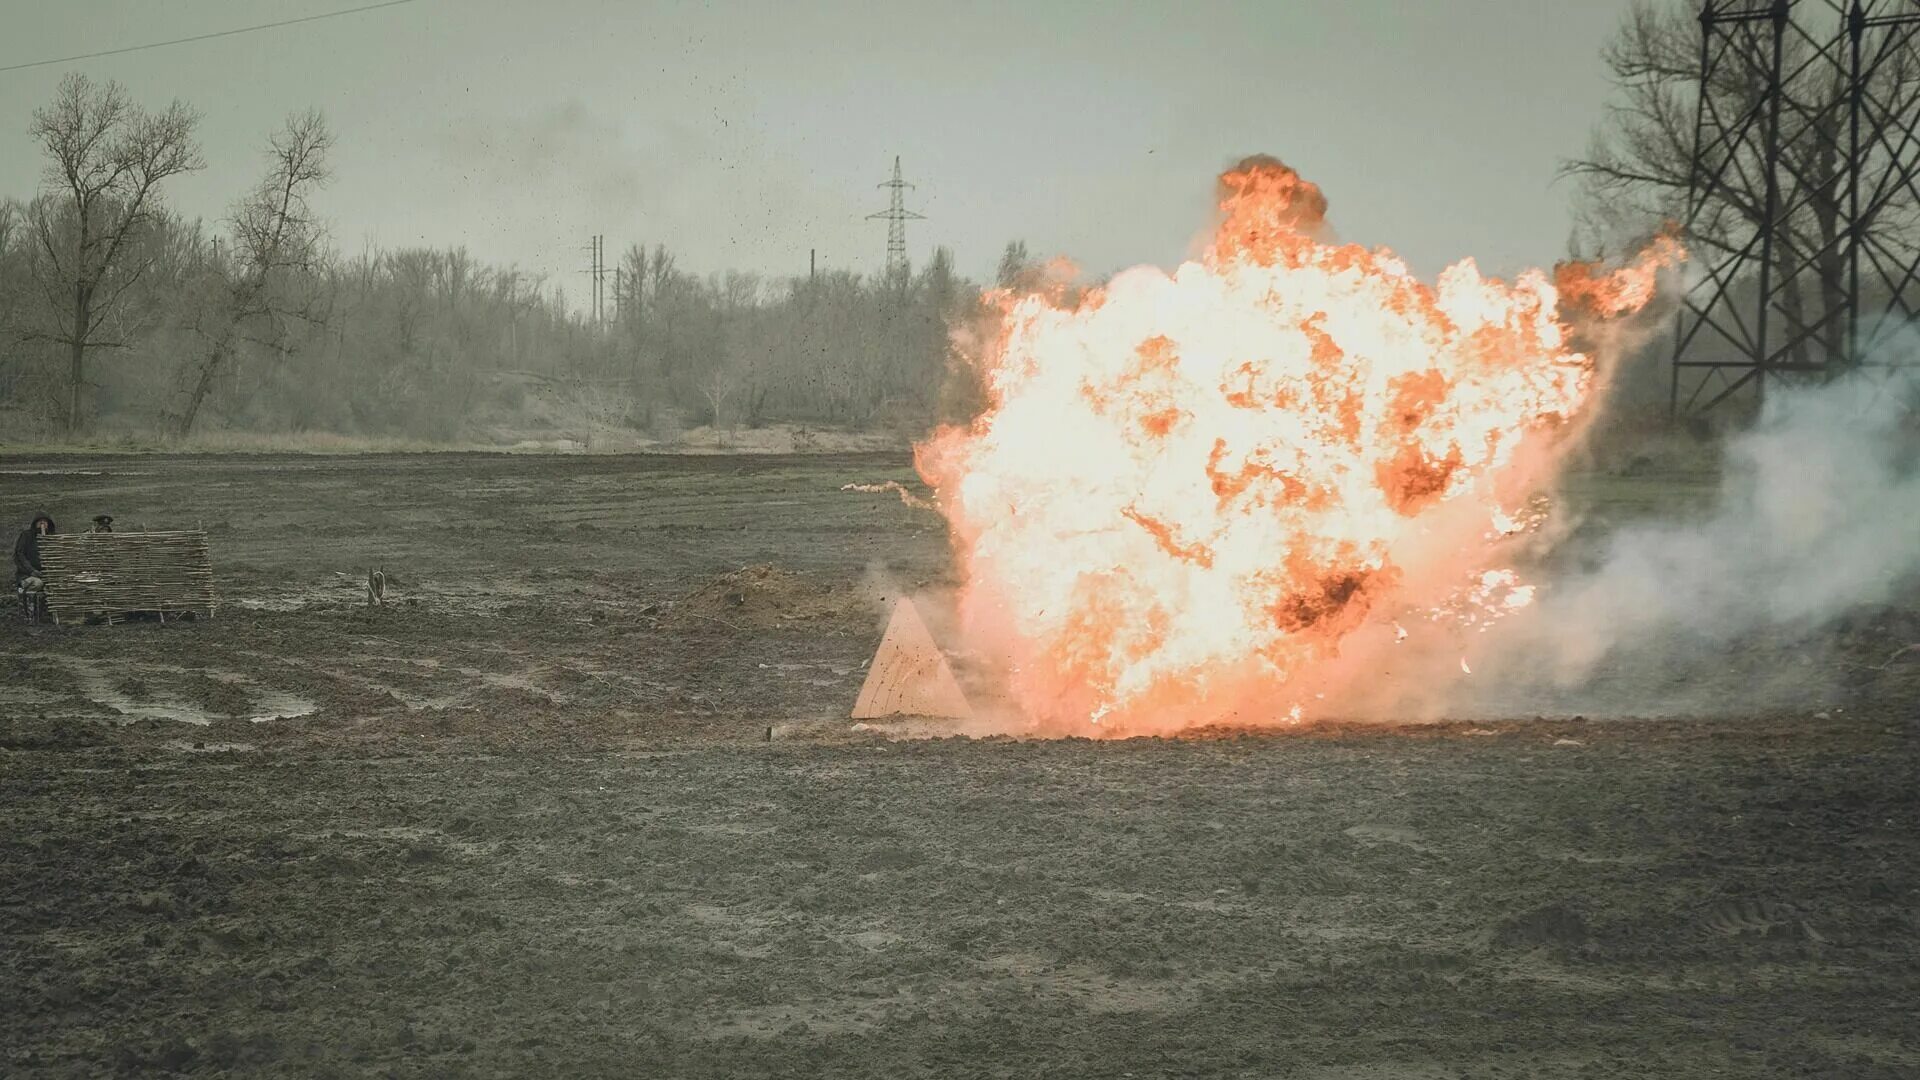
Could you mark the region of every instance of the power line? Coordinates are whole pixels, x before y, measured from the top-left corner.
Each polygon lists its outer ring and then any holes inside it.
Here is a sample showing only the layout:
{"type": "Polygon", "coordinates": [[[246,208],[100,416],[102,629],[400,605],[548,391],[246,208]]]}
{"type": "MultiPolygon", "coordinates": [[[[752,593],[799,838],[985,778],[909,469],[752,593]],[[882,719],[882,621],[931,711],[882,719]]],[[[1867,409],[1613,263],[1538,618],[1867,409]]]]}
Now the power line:
{"type": "Polygon", "coordinates": [[[61,58],[42,60],[0,67],[0,73],[121,54],[248,33],[263,30],[326,19],[412,3],[416,0],[387,0],[385,2],[325,13],[170,40],[83,54],[61,58]]]}

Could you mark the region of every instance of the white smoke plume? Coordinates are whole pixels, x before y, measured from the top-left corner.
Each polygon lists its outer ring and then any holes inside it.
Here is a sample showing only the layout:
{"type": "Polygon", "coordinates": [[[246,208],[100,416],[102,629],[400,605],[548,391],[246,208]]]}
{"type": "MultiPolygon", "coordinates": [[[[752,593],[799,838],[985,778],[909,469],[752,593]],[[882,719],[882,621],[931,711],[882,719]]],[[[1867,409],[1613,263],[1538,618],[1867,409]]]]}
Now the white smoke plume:
{"type": "Polygon", "coordinates": [[[1474,688],[1482,706],[1493,705],[1485,691],[1498,686],[1508,708],[1525,701],[1552,711],[1574,709],[1672,714],[1715,708],[1819,702],[1836,658],[1821,656],[1819,633],[1850,612],[1893,601],[1920,579],[1920,471],[1915,468],[1915,432],[1906,403],[1863,378],[1843,380],[1821,388],[1785,390],[1770,396],[1755,426],[1728,439],[1718,496],[1703,518],[1625,526],[1603,542],[1597,561],[1556,576],[1528,617],[1503,626],[1502,663],[1474,688]]]}

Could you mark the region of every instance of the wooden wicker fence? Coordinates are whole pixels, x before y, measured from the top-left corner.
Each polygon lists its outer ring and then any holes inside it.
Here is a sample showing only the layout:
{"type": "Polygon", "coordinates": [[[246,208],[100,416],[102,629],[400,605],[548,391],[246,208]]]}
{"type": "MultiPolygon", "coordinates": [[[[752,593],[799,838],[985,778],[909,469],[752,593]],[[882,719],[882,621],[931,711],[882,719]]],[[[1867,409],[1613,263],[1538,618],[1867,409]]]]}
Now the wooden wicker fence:
{"type": "Polygon", "coordinates": [[[48,608],[56,622],[77,622],[100,615],[112,621],[134,613],[158,613],[164,617],[191,612],[212,617],[215,601],[209,548],[204,530],[70,534],[42,537],[40,545],[48,608]]]}

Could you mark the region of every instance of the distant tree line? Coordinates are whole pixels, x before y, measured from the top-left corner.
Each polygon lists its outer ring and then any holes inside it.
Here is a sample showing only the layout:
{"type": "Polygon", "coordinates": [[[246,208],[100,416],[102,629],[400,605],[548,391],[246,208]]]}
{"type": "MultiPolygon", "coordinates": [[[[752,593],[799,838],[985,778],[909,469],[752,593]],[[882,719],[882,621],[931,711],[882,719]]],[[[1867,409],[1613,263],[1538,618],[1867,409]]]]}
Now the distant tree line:
{"type": "MultiPolygon", "coordinates": [[[[333,136],[319,113],[297,114],[267,140],[261,174],[218,223],[183,219],[160,200],[168,179],[203,166],[193,135],[198,116],[180,102],[154,113],[135,106],[119,86],[70,75],[51,104],[34,111],[31,130],[47,161],[45,180],[32,199],[0,201],[0,439],[34,432],[190,435],[215,429],[457,440],[497,431],[581,427],[670,434],[685,425],[753,426],[775,421],[912,431],[977,407],[978,390],[957,383],[949,329],[980,311],[980,288],[957,275],[944,248],[919,269],[867,276],[841,270],[783,280],[736,272],[702,277],[682,270],[666,247],[633,244],[620,260],[620,286],[601,322],[571,309],[558,286],[512,268],[484,265],[461,249],[406,248],[343,253],[334,249],[308,201],[328,179],[333,136]]],[[[1011,244],[1001,276],[1011,282],[1025,270],[1025,249],[1011,244]]]]}

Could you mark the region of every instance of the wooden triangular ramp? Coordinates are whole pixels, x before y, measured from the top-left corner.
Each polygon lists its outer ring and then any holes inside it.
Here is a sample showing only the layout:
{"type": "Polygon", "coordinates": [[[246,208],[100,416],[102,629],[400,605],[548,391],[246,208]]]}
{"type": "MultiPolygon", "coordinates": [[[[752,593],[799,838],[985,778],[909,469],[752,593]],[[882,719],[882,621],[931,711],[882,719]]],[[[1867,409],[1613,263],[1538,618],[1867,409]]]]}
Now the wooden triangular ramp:
{"type": "Polygon", "coordinates": [[[851,715],[855,719],[871,719],[894,715],[970,718],[973,713],[943,653],[938,648],[910,600],[903,596],[896,604],[851,715]]]}

